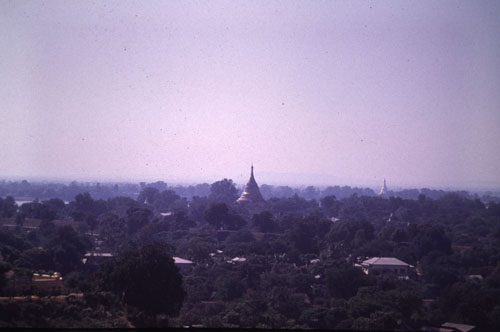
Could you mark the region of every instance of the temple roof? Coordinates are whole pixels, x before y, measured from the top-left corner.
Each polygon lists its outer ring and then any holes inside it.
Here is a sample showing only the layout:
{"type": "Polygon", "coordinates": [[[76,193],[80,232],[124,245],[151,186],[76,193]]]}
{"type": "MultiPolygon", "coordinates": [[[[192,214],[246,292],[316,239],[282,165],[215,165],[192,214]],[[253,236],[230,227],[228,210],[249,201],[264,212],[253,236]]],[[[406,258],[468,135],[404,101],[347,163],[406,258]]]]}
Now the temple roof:
{"type": "Polygon", "coordinates": [[[254,203],[263,202],[265,201],[262,196],[260,192],[259,186],[255,180],[253,170],[253,164],[251,167],[251,173],[250,178],[237,202],[245,202],[254,203]]]}

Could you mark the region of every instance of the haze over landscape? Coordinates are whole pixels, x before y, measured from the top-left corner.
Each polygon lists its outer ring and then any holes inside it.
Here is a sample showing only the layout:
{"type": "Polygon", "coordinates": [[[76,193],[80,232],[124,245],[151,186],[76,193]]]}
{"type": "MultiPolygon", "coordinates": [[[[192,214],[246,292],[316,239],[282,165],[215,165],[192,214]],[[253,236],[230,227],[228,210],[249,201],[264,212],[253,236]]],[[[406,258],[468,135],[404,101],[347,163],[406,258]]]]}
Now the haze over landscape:
{"type": "Polygon", "coordinates": [[[0,113],[3,125],[0,134],[0,177],[11,178],[114,180],[145,179],[178,182],[214,181],[227,176],[242,184],[248,179],[249,165],[254,162],[259,183],[326,184],[362,184],[379,186],[386,177],[392,185],[426,187],[500,188],[499,88],[500,84],[500,3],[493,1],[346,2],[334,1],[173,2],[149,1],[139,4],[128,1],[85,2],[51,1],[0,1],[0,72],[0,113]]]}
{"type": "Polygon", "coordinates": [[[103,328],[248,329],[270,330],[500,332],[500,2],[496,1],[174,1],[0,1],[0,328],[103,328]]]}

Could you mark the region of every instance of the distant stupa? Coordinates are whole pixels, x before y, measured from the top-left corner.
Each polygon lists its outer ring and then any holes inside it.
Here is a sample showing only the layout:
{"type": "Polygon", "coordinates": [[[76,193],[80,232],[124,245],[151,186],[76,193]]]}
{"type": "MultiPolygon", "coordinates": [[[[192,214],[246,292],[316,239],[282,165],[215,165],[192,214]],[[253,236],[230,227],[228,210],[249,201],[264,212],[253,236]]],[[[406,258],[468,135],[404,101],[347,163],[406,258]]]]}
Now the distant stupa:
{"type": "Polygon", "coordinates": [[[386,185],[386,181],[384,178],[384,183],[378,195],[381,196],[385,197],[388,196],[388,190],[386,185]]]}
{"type": "Polygon", "coordinates": [[[265,201],[261,194],[259,187],[256,181],[255,180],[253,170],[253,164],[251,167],[251,173],[250,178],[243,191],[243,192],[237,201],[238,203],[253,204],[264,203],[265,201]]]}

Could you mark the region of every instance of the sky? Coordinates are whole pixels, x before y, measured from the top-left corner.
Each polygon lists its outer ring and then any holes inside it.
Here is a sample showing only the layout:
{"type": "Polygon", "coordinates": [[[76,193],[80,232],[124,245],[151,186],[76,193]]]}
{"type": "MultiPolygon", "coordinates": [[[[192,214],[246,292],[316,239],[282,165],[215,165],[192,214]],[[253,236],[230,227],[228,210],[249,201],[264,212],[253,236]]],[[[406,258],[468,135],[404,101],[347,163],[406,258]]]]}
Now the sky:
{"type": "Polygon", "coordinates": [[[229,177],[241,184],[247,181],[252,161],[258,183],[278,184],[355,185],[380,186],[386,177],[388,186],[475,188],[500,188],[500,2],[496,1],[74,1],[0,1],[0,177],[93,180],[162,180],[166,182],[210,182],[229,177]]]}

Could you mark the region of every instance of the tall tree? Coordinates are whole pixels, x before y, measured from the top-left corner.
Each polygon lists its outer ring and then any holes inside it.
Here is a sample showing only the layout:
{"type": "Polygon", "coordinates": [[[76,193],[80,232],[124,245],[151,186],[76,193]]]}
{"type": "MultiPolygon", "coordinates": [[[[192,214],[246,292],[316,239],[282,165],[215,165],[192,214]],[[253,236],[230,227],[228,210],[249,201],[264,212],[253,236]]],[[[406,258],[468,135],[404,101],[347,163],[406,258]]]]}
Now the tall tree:
{"type": "Polygon", "coordinates": [[[224,219],[227,218],[229,209],[225,203],[217,203],[213,204],[206,210],[205,215],[205,219],[206,219],[208,223],[215,227],[216,229],[220,229],[223,225],[224,223],[224,219]]]}
{"type": "Polygon", "coordinates": [[[66,226],[57,227],[54,234],[50,239],[47,247],[53,258],[54,265],[56,270],[64,274],[70,272],[79,268],[82,264],[81,260],[86,252],[91,247],[91,243],[87,238],[80,235],[70,226],[66,225],[66,226]]]}
{"type": "Polygon", "coordinates": [[[213,201],[218,202],[222,202],[227,204],[231,204],[235,202],[238,197],[236,188],[232,180],[224,178],[223,180],[212,183],[210,190],[211,192],[209,196],[213,201]]]}
{"type": "Polygon", "coordinates": [[[185,296],[185,292],[182,286],[182,278],[172,258],[168,255],[169,250],[168,246],[160,242],[154,242],[137,249],[131,249],[122,252],[113,260],[103,265],[95,278],[99,289],[113,292],[122,298],[123,302],[142,311],[148,319],[141,323],[154,325],[155,316],[159,314],[174,316],[178,315],[185,296]]]}

